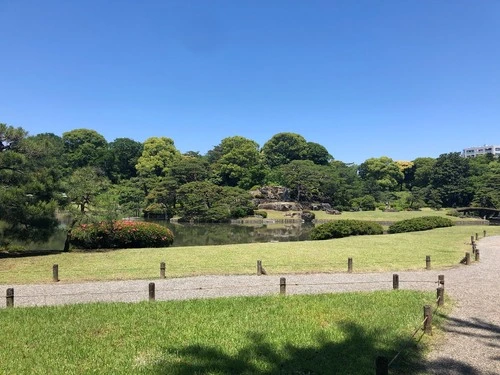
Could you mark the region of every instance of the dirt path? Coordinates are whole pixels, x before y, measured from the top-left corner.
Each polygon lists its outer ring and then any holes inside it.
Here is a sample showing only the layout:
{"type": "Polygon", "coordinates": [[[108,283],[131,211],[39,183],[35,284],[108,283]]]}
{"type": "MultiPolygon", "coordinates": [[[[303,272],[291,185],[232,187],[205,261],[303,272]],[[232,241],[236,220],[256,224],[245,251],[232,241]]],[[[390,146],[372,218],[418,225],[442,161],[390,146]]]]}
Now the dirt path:
{"type": "MultiPolygon", "coordinates": [[[[404,272],[398,272],[401,289],[435,290],[438,275],[445,275],[446,293],[452,297],[457,303],[445,327],[446,334],[442,342],[437,343],[428,360],[424,374],[445,374],[500,375],[500,236],[481,239],[478,245],[482,260],[469,266],[458,266],[454,269],[404,272]]],[[[209,298],[228,296],[278,294],[280,289],[280,277],[286,277],[286,294],[307,294],[333,292],[388,290],[392,289],[393,272],[387,273],[278,275],[258,276],[208,276],[155,280],[145,280],[27,285],[0,285],[1,289],[14,288],[15,294],[15,306],[50,305],[107,301],[137,302],[148,299],[149,282],[155,282],[155,298],[159,300],[209,298]]]]}

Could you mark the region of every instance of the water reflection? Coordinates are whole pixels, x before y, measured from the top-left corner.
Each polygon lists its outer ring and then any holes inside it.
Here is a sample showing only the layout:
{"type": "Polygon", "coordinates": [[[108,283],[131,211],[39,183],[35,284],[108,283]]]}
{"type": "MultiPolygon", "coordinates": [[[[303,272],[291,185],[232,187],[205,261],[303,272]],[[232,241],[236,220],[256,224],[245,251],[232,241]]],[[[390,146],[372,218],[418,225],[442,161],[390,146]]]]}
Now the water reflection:
{"type": "MultiPolygon", "coordinates": [[[[229,244],[250,243],[273,242],[301,241],[308,240],[310,232],[314,226],[313,224],[302,224],[298,223],[290,224],[255,224],[251,225],[235,224],[188,224],[170,223],[163,221],[153,221],[159,224],[166,226],[174,232],[174,242],[172,246],[178,247],[185,246],[197,246],[229,244]]],[[[63,250],[67,232],[63,229],[59,229],[50,239],[48,242],[40,244],[23,244],[29,250],[63,250]]]]}
{"type": "Polygon", "coordinates": [[[314,226],[303,224],[280,224],[258,225],[218,224],[185,224],[161,223],[173,231],[174,235],[174,241],[173,246],[196,246],[247,243],[301,241],[309,239],[309,234],[314,226]]]}

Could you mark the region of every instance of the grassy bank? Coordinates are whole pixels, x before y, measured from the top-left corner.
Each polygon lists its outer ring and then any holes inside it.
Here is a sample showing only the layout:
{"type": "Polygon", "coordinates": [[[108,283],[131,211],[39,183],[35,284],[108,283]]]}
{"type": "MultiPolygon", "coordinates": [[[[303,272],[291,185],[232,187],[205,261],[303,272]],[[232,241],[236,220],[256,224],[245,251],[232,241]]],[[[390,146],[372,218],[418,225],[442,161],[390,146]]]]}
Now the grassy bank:
{"type": "MultiPolygon", "coordinates": [[[[7,353],[0,362],[0,373],[7,374],[177,374],[304,374],[312,373],[335,374],[374,374],[374,359],[380,354],[392,358],[402,347],[410,346],[395,362],[391,369],[397,373],[412,374],[428,348],[431,336],[423,336],[419,343],[410,339],[411,333],[421,324],[423,305],[434,303],[435,293],[404,291],[336,294],[332,295],[254,297],[129,304],[120,303],[8,309],[0,310],[2,328],[1,353],[7,353]]],[[[432,322],[436,325],[442,323],[438,314],[432,322]]]]}
{"type": "MultiPolygon", "coordinates": [[[[424,208],[418,211],[385,212],[380,210],[351,212],[346,211],[338,215],[327,214],[325,211],[313,211],[317,220],[334,220],[349,219],[373,221],[391,222],[426,216],[435,216],[446,217],[454,221],[468,221],[472,222],[481,220],[477,218],[463,218],[445,215],[449,211],[445,209],[441,210],[433,210],[428,208],[424,208]]],[[[291,214],[278,211],[269,210],[265,212],[268,214],[267,219],[279,220],[288,219],[291,217],[284,214],[291,214]]]]}
{"type": "Polygon", "coordinates": [[[466,251],[470,251],[470,235],[476,232],[482,234],[485,229],[489,235],[500,235],[500,227],[477,226],[471,227],[457,226],[429,231],[389,235],[361,236],[322,241],[314,241],[246,244],[190,247],[176,247],[160,249],[134,249],[87,253],[75,252],[33,257],[0,259],[0,284],[33,283],[52,282],[52,264],[58,264],[61,282],[72,282],[90,280],[149,279],[158,278],[160,261],[166,263],[167,277],[173,277],[214,274],[254,274],[256,270],[256,261],[260,259],[269,274],[316,272],[344,272],[347,268],[347,258],[354,258],[354,272],[412,270],[425,268],[425,256],[431,255],[433,269],[456,266],[466,251]]]}

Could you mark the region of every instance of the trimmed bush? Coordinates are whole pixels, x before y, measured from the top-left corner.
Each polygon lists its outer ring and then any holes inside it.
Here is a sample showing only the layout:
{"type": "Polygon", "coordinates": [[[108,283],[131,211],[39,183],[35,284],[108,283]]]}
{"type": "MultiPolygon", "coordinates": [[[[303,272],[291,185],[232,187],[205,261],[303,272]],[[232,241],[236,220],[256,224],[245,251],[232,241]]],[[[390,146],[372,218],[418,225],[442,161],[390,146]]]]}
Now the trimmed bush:
{"type": "Polygon", "coordinates": [[[426,216],[422,217],[404,220],[396,222],[389,227],[388,232],[392,234],[396,233],[400,233],[429,230],[435,228],[448,227],[455,225],[452,220],[447,218],[434,216],[426,216]]]}
{"type": "Polygon", "coordinates": [[[259,210],[255,210],[254,213],[254,215],[257,215],[262,217],[263,218],[267,218],[267,212],[265,211],[259,210]]]}
{"type": "Polygon", "coordinates": [[[136,221],[115,221],[113,222],[103,222],[92,224],[82,224],[72,230],[70,243],[74,248],[85,249],[101,249],[132,248],[167,247],[173,243],[173,233],[167,228],[155,223],[136,221]]]}
{"type": "Polygon", "coordinates": [[[461,217],[464,215],[460,213],[460,212],[455,209],[451,209],[446,212],[447,217],[448,216],[457,217],[461,217]]]}
{"type": "Polygon", "coordinates": [[[346,237],[354,235],[372,235],[383,234],[383,228],[380,224],[368,221],[354,220],[339,220],[337,221],[333,221],[316,226],[311,232],[310,236],[311,240],[321,240],[346,237]]]}

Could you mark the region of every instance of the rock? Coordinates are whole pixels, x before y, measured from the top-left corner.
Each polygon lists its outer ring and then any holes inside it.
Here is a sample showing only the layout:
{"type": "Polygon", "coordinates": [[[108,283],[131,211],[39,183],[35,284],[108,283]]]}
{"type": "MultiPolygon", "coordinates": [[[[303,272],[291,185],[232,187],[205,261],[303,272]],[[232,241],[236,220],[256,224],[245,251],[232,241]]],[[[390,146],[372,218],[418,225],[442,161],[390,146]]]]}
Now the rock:
{"type": "Polygon", "coordinates": [[[269,201],[276,201],[285,202],[290,200],[290,191],[288,188],[280,186],[265,186],[255,190],[249,192],[255,199],[269,201]]]}
{"type": "Polygon", "coordinates": [[[301,217],[302,220],[304,220],[304,222],[308,222],[308,223],[312,222],[315,218],[315,214],[311,212],[309,212],[305,211],[307,212],[302,212],[301,217]]]}
{"type": "Polygon", "coordinates": [[[303,207],[299,204],[294,202],[268,202],[266,203],[262,203],[258,205],[258,209],[261,210],[267,210],[286,211],[301,211],[303,207]]]}

